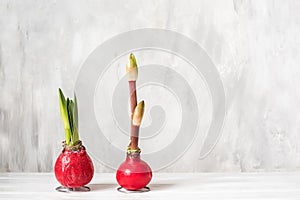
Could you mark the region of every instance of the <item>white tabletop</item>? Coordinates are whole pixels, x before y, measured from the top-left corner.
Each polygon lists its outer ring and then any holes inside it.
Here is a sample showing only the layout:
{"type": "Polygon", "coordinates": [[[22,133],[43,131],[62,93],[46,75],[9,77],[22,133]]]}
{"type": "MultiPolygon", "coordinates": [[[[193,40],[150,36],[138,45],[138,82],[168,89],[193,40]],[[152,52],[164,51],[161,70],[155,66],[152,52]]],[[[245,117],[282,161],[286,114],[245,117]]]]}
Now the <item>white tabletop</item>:
{"type": "Polygon", "coordinates": [[[78,200],[82,199],[89,200],[95,199],[99,200],[104,199],[106,200],[115,199],[133,200],[138,199],[148,200],[153,199],[198,199],[256,199],[300,199],[300,173],[244,173],[232,174],[216,173],[190,174],[154,174],[153,180],[149,186],[151,190],[150,192],[142,193],[127,194],[121,193],[116,190],[118,186],[115,180],[115,174],[96,174],[89,186],[91,187],[91,192],[80,192],[64,193],[58,192],[54,189],[59,185],[52,173],[0,173],[0,199],[26,199],[30,200],[39,199],[54,199],[58,200],[63,199],[74,199],[78,200]]]}

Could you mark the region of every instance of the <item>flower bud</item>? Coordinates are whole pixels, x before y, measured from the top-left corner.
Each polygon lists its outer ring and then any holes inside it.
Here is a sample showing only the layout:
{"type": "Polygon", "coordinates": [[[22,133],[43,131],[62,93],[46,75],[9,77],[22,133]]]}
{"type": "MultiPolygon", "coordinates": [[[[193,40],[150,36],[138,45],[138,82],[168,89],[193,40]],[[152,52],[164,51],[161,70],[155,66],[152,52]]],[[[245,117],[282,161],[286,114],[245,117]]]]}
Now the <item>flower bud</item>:
{"type": "Polygon", "coordinates": [[[131,53],[129,57],[129,60],[127,65],[126,66],[126,71],[128,79],[128,81],[136,81],[138,76],[138,70],[135,56],[131,53]]]}
{"type": "Polygon", "coordinates": [[[143,116],[144,112],[144,101],[142,101],[138,103],[134,110],[133,116],[133,120],[132,122],[134,126],[140,126],[143,116]]]}

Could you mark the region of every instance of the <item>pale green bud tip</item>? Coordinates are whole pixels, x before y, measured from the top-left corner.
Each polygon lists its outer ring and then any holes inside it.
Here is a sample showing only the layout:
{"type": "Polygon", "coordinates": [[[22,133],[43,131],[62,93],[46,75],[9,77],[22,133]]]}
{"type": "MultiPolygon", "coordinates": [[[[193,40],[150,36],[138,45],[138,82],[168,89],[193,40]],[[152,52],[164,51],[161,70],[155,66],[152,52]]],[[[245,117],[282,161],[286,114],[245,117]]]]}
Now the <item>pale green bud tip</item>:
{"type": "Polygon", "coordinates": [[[129,57],[129,63],[132,68],[137,68],[137,64],[136,59],[134,55],[134,54],[131,53],[129,57]]]}

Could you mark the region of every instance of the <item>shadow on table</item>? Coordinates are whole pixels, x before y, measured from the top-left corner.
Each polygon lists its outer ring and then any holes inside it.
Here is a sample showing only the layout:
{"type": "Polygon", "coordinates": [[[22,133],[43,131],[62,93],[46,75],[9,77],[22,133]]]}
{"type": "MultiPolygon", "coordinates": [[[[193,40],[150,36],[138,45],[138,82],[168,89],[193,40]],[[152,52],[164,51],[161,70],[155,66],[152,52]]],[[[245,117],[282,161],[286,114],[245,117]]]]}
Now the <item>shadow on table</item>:
{"type": "MultiPolygon", "coordinates": [[[[90,187],[92,191],[96,191],[109,189],[116,190],[119,186],[116,184],[89,184],[88,186],[90,187]]],[[[165,190],[172,187],[176,185],[177,184],[150,184],[149,186],[152,191],[156,191],[165,190]]]]}
{"type": "Polygon", "coordinates": [[[176,185],[177,184],[150,184],[149,186],[152,191],[156,191],[165,190],[170,188],[176,185]]]}
{"type": "Polygon", "coordinates": [[[116,184],[89,184],[88,186],[90,187],[92,191],[102,190],[111,189],[115,189],[119,186],[116,184]]]}

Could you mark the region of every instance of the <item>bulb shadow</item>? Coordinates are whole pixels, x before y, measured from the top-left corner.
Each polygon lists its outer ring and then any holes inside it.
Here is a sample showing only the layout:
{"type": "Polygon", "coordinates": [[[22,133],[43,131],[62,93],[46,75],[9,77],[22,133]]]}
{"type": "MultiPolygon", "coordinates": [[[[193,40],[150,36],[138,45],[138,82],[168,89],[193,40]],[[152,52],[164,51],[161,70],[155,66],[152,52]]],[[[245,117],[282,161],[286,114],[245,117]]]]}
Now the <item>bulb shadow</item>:
{"type": "Polygon", "coordinates": [[[87,185],[91,188],[91,191],[96,191],[110,189],[115,189],[119,186],[116,184],[91,184],[87,185]]]}
{"type": "MultiPolygon", "coordinates": [[[[88,187],[90,187],[91,191],[95,191],[108,190],[116,190],[119,186],[116,184],[89,184],[88,187]]],[[[147,186],[149,187],[151,191],[159,191],[168,189],[176,185],[177,184],[151,184],[147,186]]]]}
{"type": "Polygon", "coordinates": [[[165,190],[170,188],[176,185],[177,184],[150,184],[149,187],[151,191],[156,191],[165,190]]]}

